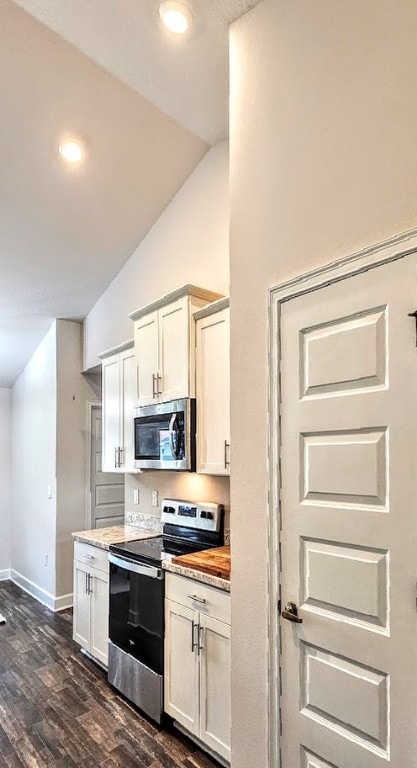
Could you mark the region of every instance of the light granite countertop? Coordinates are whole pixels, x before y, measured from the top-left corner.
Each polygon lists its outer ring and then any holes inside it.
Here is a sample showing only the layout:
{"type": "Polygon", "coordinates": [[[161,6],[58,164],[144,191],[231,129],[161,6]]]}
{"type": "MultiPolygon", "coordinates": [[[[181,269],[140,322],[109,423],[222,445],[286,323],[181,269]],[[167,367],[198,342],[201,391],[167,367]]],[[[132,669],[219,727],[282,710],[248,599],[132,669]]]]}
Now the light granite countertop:
{"type": "Polygon", "coordinates": [[[222,590],[226,592],[230,592],[230,581],[198,570],[173,563],[169,560],[164,560],[162,566],[164,570],[180,575],[222,590]]]}
{"type": "Polygon", "coordinates": [[[71,533],[75,541],[87,543],[105,550],[109,550],[109,545],[121,542],[138,540],[150,538],[160,535],[158,531],[143,527],[128,525],[120,525],[98,529],[75,532],[71,533]]]}

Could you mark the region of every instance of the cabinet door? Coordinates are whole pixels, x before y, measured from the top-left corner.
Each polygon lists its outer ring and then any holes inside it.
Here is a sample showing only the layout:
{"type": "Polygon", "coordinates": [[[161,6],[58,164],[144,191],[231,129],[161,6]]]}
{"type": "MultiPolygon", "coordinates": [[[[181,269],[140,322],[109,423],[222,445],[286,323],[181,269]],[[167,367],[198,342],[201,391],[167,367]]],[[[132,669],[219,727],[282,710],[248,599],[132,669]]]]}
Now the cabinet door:
{"type": "Polygon", "coordinates": [[[161,377],[158,384],[161,401],[165,402],[190,396],[189,379],[189,349],[190,345],[189,336],[189,299],[185,297],[164,307],[159,310],[159,372],[161,377]]]}
{"type": "Polygon", "coordinates": [[[109,631],[108,627],[109,599],[109,575],[95,569],[91,569],[90,588],[91,611],[90,628],[90,652],[96,659],[106,666],[108,663],[108,639],[109,631]]]}
{"type": "Polygon", "coordinates": [[[120,417],[121,433],[120,438],[122,451],[121,456],[121,462],[123,471],[128,472],[134,471],[134,418],[138,400],[138,396],[135,353],[133,347],[120,354],[120,379],[121,401],[121,410],[120,417]]]}
{"type": "Polygon", "coordinates": [[[88,592],[88,577],[90,570],[88,567],[74,560],[74,572],[73,585],[74,593],[73,600],[74,604],[73,611],[73,639],[81,646],[87,650],[90,650],[90,596],[88,592]]]}
{"type": "Polygon", "coordinates": [[[196,328],[196,370],[197,424],[197,472],[220,475],[228,475],[230,463],[230,334],[229,309],[227,308],[217,313],[197,321],[196,328]]]}
{"type": "Polygon", "coordinates": [[[157,383],[155,379],[158,372],[158,312],[156,311],[141,318],[135,322],[135,350],[137,370],[138,405],[148,405],[157,402],[157,383]]]}
{"type": "Polygon", "coordinates": [[[120,401],[119,370],[119,355],[116,354],[104,360],[102,364],[102,400],[103,408],[102,431],[102,470],[106,472],[113,472],[117,471],[117,450],[120,445],[120,429],[119,431],[120,401]]]}
{"type": "Polygon", "coordinates": [[[198,673],[199,659],[197,649],[198,635],[198,613],[187,607],[169,600],[165,600],[165,662],[164,685],[165,711],[181,724],[192,734],[199,735],[199,686],[198,673]]]}
{"type": "Polygon", "coordinates": [[[208,616],[200,614],[200,735],[200,739],[214,751],[229,761],[231,757],[231,645],[230,639],[231,635],[230,626],[208,616]]]}

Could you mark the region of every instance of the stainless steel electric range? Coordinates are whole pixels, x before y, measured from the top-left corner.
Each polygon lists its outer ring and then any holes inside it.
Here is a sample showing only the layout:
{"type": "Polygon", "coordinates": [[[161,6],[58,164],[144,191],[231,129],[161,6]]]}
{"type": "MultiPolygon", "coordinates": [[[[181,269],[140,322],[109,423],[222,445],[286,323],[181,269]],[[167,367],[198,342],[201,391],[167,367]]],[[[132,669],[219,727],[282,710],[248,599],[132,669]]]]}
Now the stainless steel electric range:
{"type": "Polygon", "coordinates": [[[111,545],[109,557],[110,570],[109,643],[108,681],[119,691],[157,723],[161,723],[163,714],[164,630],[164,573],[161,562],[178,555],[207,549],[223,545],[223,508],[218,504],[189,502],[181,500],[165,499],[162,504],[163,535],[152,538],[111,545]]]}

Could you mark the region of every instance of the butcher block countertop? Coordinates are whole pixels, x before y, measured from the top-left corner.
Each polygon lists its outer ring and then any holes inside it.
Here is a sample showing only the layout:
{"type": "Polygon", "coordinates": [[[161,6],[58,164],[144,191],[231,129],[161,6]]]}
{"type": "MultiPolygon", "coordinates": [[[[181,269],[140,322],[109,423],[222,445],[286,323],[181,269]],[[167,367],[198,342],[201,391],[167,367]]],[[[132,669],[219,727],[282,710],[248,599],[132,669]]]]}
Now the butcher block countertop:
{"type": "Polygon", "coordinates": [[[164,569],[219,588],[225,591],[230,591],[230,581],[231,563],[230,546],[226,546],[175,557],[171,560],[165,561],[163,565],[164,569]]]}

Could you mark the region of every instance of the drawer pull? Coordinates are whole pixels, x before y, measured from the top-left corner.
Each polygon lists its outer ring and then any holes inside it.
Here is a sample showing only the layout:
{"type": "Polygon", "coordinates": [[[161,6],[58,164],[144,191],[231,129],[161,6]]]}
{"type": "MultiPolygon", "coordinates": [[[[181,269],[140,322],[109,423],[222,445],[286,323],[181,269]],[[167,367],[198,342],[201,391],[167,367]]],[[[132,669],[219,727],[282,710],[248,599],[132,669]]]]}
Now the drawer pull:
{"type": "Polygon", "coordinates": [[[206,603],[206,599],[204,598],[202,598],[196,595],[188,595],[189,598],[194,601],[199,603],[204,604],[206,603]]]}

